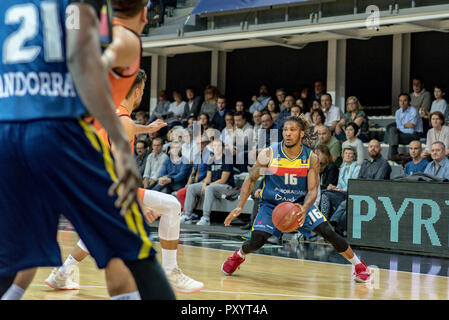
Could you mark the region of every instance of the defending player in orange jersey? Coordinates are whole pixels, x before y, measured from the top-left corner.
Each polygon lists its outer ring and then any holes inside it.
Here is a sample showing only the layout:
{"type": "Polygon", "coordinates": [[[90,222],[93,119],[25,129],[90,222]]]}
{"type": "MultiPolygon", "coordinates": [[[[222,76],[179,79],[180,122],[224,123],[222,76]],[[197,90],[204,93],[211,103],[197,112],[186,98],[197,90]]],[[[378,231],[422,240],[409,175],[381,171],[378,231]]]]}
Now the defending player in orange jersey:
{"type": "MultiPolygon", "coordinates": [[[[162,249],[162,266],[170,282],[176,291],[183,293],[191,293],[199,291],[203,288],[203,283],[195,280],[185,275],[177,265],[177,250],[180,228],[180,222],[181,206],[177,198],[172,195],[150,190],[139,189],[139,196],[147,222],[150,223],[160,217],[159,230],[159,238],[162,249]]],[[[142,98],[146,77],[145,72],[140,70],[126,98],[121,102],[118,115],[131,144],[136,134],[144,132],[148,132],[148,126],[143,126],[135,124],[130,117],[130,113],[139,106],[142,98]]],[[[54,269],[45,282],[50,286],[57,289],[79,289],[79,285],[76,280],[75,266],[90,253],[84,243],[80,240],[64,263],[64,265],[58,269],[54,269]]],[[[153,122],[150,126],[154,131],[159,130],[160,125],[153,122]]],[[[162,120],[162,126],[166,125],[162,120]]]]}

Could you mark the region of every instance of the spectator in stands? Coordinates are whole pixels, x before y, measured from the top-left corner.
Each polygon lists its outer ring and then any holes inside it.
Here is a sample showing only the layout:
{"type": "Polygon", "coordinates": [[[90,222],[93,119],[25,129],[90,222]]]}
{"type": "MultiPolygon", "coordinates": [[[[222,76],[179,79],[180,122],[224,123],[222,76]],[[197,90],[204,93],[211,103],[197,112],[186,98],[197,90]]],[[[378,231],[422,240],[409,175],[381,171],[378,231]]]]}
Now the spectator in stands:
{"type": "Polygon", "coordinates": [[[207,162],[212,154],[212,152],[206,147],[210,141],[206,135],[202,135],[199,137],[200,141],[200,150],[198,156],[194,157],[192,168],[190,175],[185,187],[179,189],[176,195],[177,199],[181,202],[182,210],[184,210],[185,199],[187,190],[189,185],[202,181],[206,176],[208,168],[207,162]]]}
{"type": "Polygon", "coordinates": [[[323,93],[321,96],[321,102],[322,110],[326,118],[324,124],[326,126],[330,128],[331,132],[332,133],[333,133],[337,125],[337,124],[341,119],[341,112],[339,108],[332,104],[332,98],[330,94],[328,93],[323,93]]]}
{"type": "Polygon", "coordinates": [[[259,129],[263,128],[262,127],[261,119],[262,117],[262,111],[256,110],[253,114],[252,116],[253,120],[253,133],[254,145],[257,145],[259,137],[259,129]]]}
{"type": "Polygon", "coordinates": [[[214,128],[221,132],[225,127],[226,125],[225,119],[225,115],[227,111],[226,106],[226,97],[222,95],[219,95],[217,101],[217,111],[214,115],[212,119],[211,124],[214,128]]]}
{"type": "Polygon", "coordinates": [[[431,149],[431,156],[432,160],[427,166],[424,173],[440,178],[445,179],[449,179],[449,160],[446,156],[446,147],[444,143],[440,141],[432,142],[431,149]]]}
{"type": "Polygon", "coordinates": [[[357,154],[357,164],[361,166],[363,162],[366,158],[365,151],[363,144],[363,143],[359,138],[358,140],[357,134],[359,130],[359,126],[355,123],[351,122],[346,125],[345,134],[347,139],[342,145],[343,153],[346,146],[351,146],[356,150],[357,154]]]}
{"type": "Polygon", "coordinates": [[[343,142],[346,138],[345,133],[345,125],[351,122],[356,123],[360,129],[358,137],[362,142],[367,142],[369,135],[369,128],[368,119],[365,113],[362,109],[362,107],[357,97],[353,96],[346,99],[346,109],[347,111],[341,119],[337,124],[335,130],[336,137],[343,142]]]}
{"type": "Polygon", "coordinates": [[[405,164],[404,174],[409,175],[411,175],[415,173],[424,172],[429,162],[421,156],[423,152],[421,142],[417,140],[415,140],[409,143],[409,154],[412,160],[405,164]]]}
{"type": "Polygon", "coordinates": [[[148,146],[145,140],[137,140],[135,146],[135,151],[136,155],[135,157],[139,171],[141,176],[143,176],[145,169],[146,164],[149,153],[148,150],[148,146]]]}
{"type": "Polygon", "coordinates": [[[432,100],[431,95],[431,93],[427,91],[424,87],[424,83],[421,78],[417,77],[412,78],[412,82],[413,92],[409,94],[411,99],[410,102],[411,106],[416,107],[417,111],[424,110],[428,113],[430,109],[432,100]]]}
{"type": "Polygon", "coordinates": [[[278,104],[277,105],[274,99],[270,99],[267,105],[267,111],[271,114],[273,121],[278,122],[278,119],[280,114],[280,110],[278,104]]]}
{"type": "Polygon", "coordinates": [[[209,113],[200,113],[198,120],[201,126],[201,134],[203,134],[210,126],[210,118],[208,114],[209,113]]]}
{"type": "Polygon", "coordinates": [[[346,146],[343,151],[343,162],[339,172],[338,182],[337,185],[329,184],[326,190],[321,190],[321,200],[320,205],[321,211],[329,221],[331,219],[333,212],[337,209],[341,202],[347,199],[348,179],[357,179],[360,170],[360,166],[358,165],[356,149],[351,146],[346,146]]]}
{"type": "Polygon", "coordinates": [[[337,165],[331,161],[331,156],[329,150],[327,146],[323,144],[318,144],[314,150],[314,152],[318,157],[320,164],[320,172],[319,176],[320,184],[320,190],[327,190],[327,188],[330,184],[337,185],[338,183],[339,170],[337,165]]]}
{"type": "Polygon", "coordinates": [[[219,94],[220,94],[218,89],[214,86],[210,85],[208,85],[205,90],[204,95],[204,101],[200,109],[200,114],[207,113],[209,117],[211,120],[217,110],[217,102],[219,94]]]}
{"type": "Polygon", "coordinates": [[[284,103],[286,97],[286,93],[285,89],[281,88],[280,88],[276,90],[277,105],[278,105],[281,112],[284,108],[285,108],[284,103]]]}
{"type": "Polygon", "coordinates": [[[311,108],[313,99],[309,85],[305,84],[306,85],[302,85],[300,90],[300,94],[299,98],[304,102],[304,110],[305,112],[309,112],[311,108]]]}
{"type": "MultiPolygon", "coordinates": [[[[150,124],[149,119],[148,113],[144,111],[137,111],[135,115],[137,124],[146,126],[146,125],[150,124]]],[[[147,140],[149,137],[149,133],[144,133],[136,135],[137,140],[147,140]]]]}
{"type": "Polygon", "coordinates": [[[144,188],[148,189],[152,189],[156,185],[159,172],[161,171],[163,164],[165,160],[169,159],[168,155],[162,152],[163,140],[160,138],[155,138],[152,142],[152,151],[148,157],[143,176],[143,180],[144,188]]]}
{"type": "Polygon", "coordinates": [[[269,146],[282,140],[282,132],[277,126],[274,122],[269,111],[262,112],[262,129],[258,131],[258,139],[256,145],[255,143],[256,148],[250,151],[250,160],[251,158],[250,165],[254,164],[258,154],[262,149],[269,147],[269,146]]]}
{"type": "MultiPolygon", "coordinates": [[[[322,111],[321,103],[320,101],[315,99],[314,101],[313,99],[311,106],[310,111],[305,113],[305,116],[307,120],[311,123],[312,123],[312,119],[311,114],[313,111],[318,109],[322,111]]],[[[323,124],[324,124],[325,117],[324,116],[323,124]]],[[[324,115],[324,113],[322,114],[324,115]]]]}
{"type": "Polygon", "coordinates": [[[291,115],[291,109],[293,106],[295,102],[295,100],[293,96],[290,95],[286,97],[284,103],[284,109],[281,109],[281,111],[277,120],[277,124],[278,124],[280,128],[282,128],[285,120],[287,118],[291,115]]]}
{"type": "Polygon", "coordinates": [[[392,159],[398,152],[398,144],[409,144],[411,141],[419,139],[423,131],[422,120],[419,116],[417,109],[410,106],[410,97],[407,93],[399,94],[399,104],[400,108],[396,111],[395,116],[396,120],[395,124],[389,125],[387,126],[386,141],[389,145],[388,160],[392,159]]]}
{"type": "Polygon", "coordinates": [[[302,114],[302,110],[301,107],[295,104],[295,105],[292,106],[290,114],[292,116],[300,116],[298,115],[302,114]]]}
{"type": "Polygon", "coordinates": [[[331,133],[330,128],[324,125],[319,125],[316,130],[317,130],[319,143],[318,144],[318,145],[323,144],[327,146],[329,150],[331,157],[330,156],[330,161],[337,164],[338,166],[341,162],[341,144],[331,133]]]}
{"type": "Polygon", "coordinates": [[[306,109],[304,101],[300,98],[298,98],[297,100],[296,98],[295,105],[299,107],[300,107],[301,113],[304,114],[305,112],[305,107],[306,109]]]}
{"type": "Polygon", "coordinates": [[[225,116],[225,121],[226,125],[224,129],[222,130],[221,135],[221,141],[225,144],[225,148],[233,149],[233,148],[235,144],[235,132],[234,117],[232,112],[228,112],[225,116]]]}
{"type": "Polygon", "coordinates": [[[168,116],[170,117],[177,120],[181,120],[181,118],[185,110],[185,108],[186,102],[182,100],[182,94],[179,90],[174,90],[173,93],[173,97],[174,101],[171,103],[168,111],[170,115],[168,116]]]}
{"type": "Polygon", "coordinates": [[[233,174],[234,170],[231,159],[227,159],[223,152],[223,143],[218,140],[211,142],[214,155],[210,160],[206,177],[200,182],[189,185],[186,195],[184,213],[181,217],[181,223],[191,224],[195,218],[194,209],[196,197],[204,197],[203,208],[203,215],[196,225],[210,225],[210,215],[215,201],[219,199],[231,189],[234,187],[234,179],[233,174]]]}
{"type": "Polygon", "coordinates": [[[244,145],[248,145],[249,139],[252,139],[252,129],[253,129],[252,125],[248,122],[246,117],[246,113],[239,111],[238,111],[234,113],[234,121],[236,132],[236,137],[245,137],[241,140],[244,141],[244,145]]]}
{"type": "MultiPolygon", "coordinates": [[[[449,126],[444,125],[445,121],[444,115],[439,111],[435,111],[430,114],[430,120],[432,128],[427,132],[426,147],[423,153],[424,157],[430,156],[431,152],[431,147],[434,142],[439,141],[444,142],[445,146],[449,146],[449,126]]],[[[449,155],[449,149],[446,149],[446,155],[449,155]]]]}
{"type": "Polygon", "coordinates": [[[249,111],[252,115],[256,110],[261,111],[262,111],[266,109],[268,102],[271,98],[269,94],[268,86],[264,84],[260,86],[259,93],[259,97],[258,97],[254,95],[252,99],[253,104],[250,106],[249,111]]]}
{"type": "Polygon", "coordinates": [[[245,116],[248,122],[252,125],[252,116],[246,109],[243,101],[239,100],[238,102],[237,100],[235,107],[235,111],[233,112],[241,112],[245,113],[245,116]]]}
{"type": "Polygon", "coordinates": [[[253,132],[253,128],[251,124],[247,121],[246,117],[246,113],[242,112],[234,112],[235,136],[235,147],[233,153],[235,157],[234,160],[235,167],[242,172],[248,172],[248,152],[254,148],[253,142],[254,142],[253,132]]]}
{"type": "Polygon", "coordinates": [[[320,109],[316,109],[311,112],[311,129],[310,127],[311,132],[316,132],[317,127],[321,125],[324,125],[325,117],[323,111],[320,109]]]}
{"type": "Polygon", "coordinates": [[[177,191],[183,187],[184,187],[189,177],[192,165],[187,161],[182,161],[181,144],[179,141],[173,141],[170,146],[169,155],[170,153],[170,158],[165,160],[163,164],[162,168],[158,175],[157,183],[151,190],[159,191],[165,193],[171,194],[172,192],[177,191]]]}
{"type": "Polygon", "coordinates": [[[325,92],[326,94],[326,88],[323,80],[318,80],[314,82],[314,99],[321,101],[321,97],[325,92]]]}
{"type": "Polygon", "coordinates": [[[183,113],[182,118],[183,123],[187,122],[188,118],[192,116],[196,119],[198,116],[200,111],[201,105],[201,97],[195,95],[195,89],[192,87],[188,87],[185,92],[186,94],[187,102],[186,100],[185,108],[183,113]]]}
{"type": "MultiPolygon", "coordinates": [[[[445,88],[442,87],[444,86],[439,85],[435,85],[434,88],[434,95],[435,99],[432,103],[430,111],[431,114],[435,111],[440,111],[443,115],[446,123],[448,122],[449,114],[449,110],[448,105],[445,99],[444,100],[445,92],[445,88]]],[[[430,120],[430,115],[429,118],[430,120]]]]}
{"type": "Polygon", "coordinates": [[[359,175],[358,179],[390,180],[391,167],[388,163],[382,156],[381,152],[382,152],[381,146],[379,140],[373,139],[369,142],[368,149],[369,159],[365,160],[364,161],[360,169],[359,175]]]}
{"type": "Polygon", "coordinates": [[[168,98],[166,90],[161,90],[159,94],[159,101],[150,117],[150,122],[152,122],[157,119],[166,119],[168,115],[168,111],[170,107],[170,103],[168,100],[168,98]]]}

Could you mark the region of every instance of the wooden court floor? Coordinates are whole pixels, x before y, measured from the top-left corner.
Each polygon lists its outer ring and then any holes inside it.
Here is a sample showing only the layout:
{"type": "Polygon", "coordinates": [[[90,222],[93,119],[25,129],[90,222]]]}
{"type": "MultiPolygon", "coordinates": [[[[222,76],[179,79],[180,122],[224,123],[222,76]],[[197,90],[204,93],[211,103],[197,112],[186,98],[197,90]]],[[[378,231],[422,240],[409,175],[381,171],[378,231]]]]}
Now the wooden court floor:
{"type": "MultiPolygon", "coordinates": [[[[201,292],[190,294],[176,293],[177,299],[182,300],[341,300],[363,299],[376,300],[390,300],[401,299],[406,300],[449,299],[449,278],[445,277],[374,268],[373,282],[366,284],[355,283],[352,279],[353,266],[254,254],[249,255],[247,259],[233,276],[226,276],[221,271],[221,264],[233,251],[180,245],[178,249],[178,263],[185,273],[197,280],[204,282],[205,286],[201,292]]],[[[92,258],[89,257],[79,264],[81,289],[73,291],[56,291],[44,284],[44,280],[51,273],[51,268],[41,268],[23,298],[25,300],[104,300],[109,299],[105,284],[104,271],[98,270],[92,258]]],[[[78,240],[77,234],[73,232],[59,232],[58,238],[64,260],[78,240]]],[[[155,247],[159,249],[159,243],[155,241],[155,247]]]]}

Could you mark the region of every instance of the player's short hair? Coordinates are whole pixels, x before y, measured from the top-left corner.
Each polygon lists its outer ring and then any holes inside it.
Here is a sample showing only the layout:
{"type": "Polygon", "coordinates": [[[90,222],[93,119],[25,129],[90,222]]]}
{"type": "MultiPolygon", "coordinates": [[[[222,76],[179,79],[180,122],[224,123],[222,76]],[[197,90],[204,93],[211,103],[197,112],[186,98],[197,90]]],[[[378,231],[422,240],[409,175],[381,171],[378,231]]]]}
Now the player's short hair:
{"type": "Polygon", "coordinates": [[[299,124],[302,130],[303,131],[308,132],[310,128],[310,125],[308,121],[302,113],[301,115],[297,116],[291,116],[287,117],[284,123],[288,122],[289,121],[293,121],[299,124]]]}
{"type": "Polygon", "coordinates": [[[140,12],[147,6],[148,2],[148,0],[112,0],[114,11],[121,15],[131,18],[135,16],[140,12]]]}
{"type": "Polygon", "coordinates": [[[143,69],[139,69],[138,73],[131,87],[126,96],[126,98],[129,98],[137,87],[139,86],[147,80],[147,76],[144,70],[143,69]]]}

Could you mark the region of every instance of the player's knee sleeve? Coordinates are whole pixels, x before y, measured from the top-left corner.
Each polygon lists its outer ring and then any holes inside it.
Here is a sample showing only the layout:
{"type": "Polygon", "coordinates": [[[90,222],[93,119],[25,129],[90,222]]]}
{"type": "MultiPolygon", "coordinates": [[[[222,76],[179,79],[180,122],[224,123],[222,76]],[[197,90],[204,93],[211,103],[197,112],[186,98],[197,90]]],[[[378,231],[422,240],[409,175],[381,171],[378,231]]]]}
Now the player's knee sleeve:
{"type": "Polygon", "coordinates": [[[80,239],[77,244],[77,246],[81,248],[81,249],[87,253],[89,253],[89,252],[83,241],[80,239]]]}
{"type": "Polygon", "coordinates": [[[336,251],[340,253],[345,251],[347,250],[349,246],[345,239],[339,235],[334,231],[332,229],[329,224],[326,222],[321,224],[312,231],[316,232],[316,233],[321,236],[327,241],[332,244],[336,251]]]}
{"type": "Polygon", "coordinates": [[[245,254],[248,254],[253,252],[257,250],[263,246],[271,235],[272,234],[266,233],[268,232],[261,231],[255,230],[257,231],[253,231],[251,235],[251,239],[248,240],[243,244],[242,249],[245,254]]]}
{"type": "Polygon", "coordinates": [[[163,200],[167,202],[167,208],[170,208],[163,212],[160,218],[160,221],[158,229],[158,234],[160,239],[167,240],[178,240],[180,231],[180,223],[181,205],[177,198],[172,195],[168,195],[170,196],[163,200]]]}
{"type": "Polygon", "coordinates": [[[0,277],[0,299],[13,283],[15,278],[15,274],[14,276],[2,277],[0,277]]]}
{"type": "Polygon", "coordinates": [[[140,295],[142,300],[175,300],[176,298],[163,270],[154,256],[142,260],[124,261],[124,262],[131,272],[135,280],[140,295]]]}

